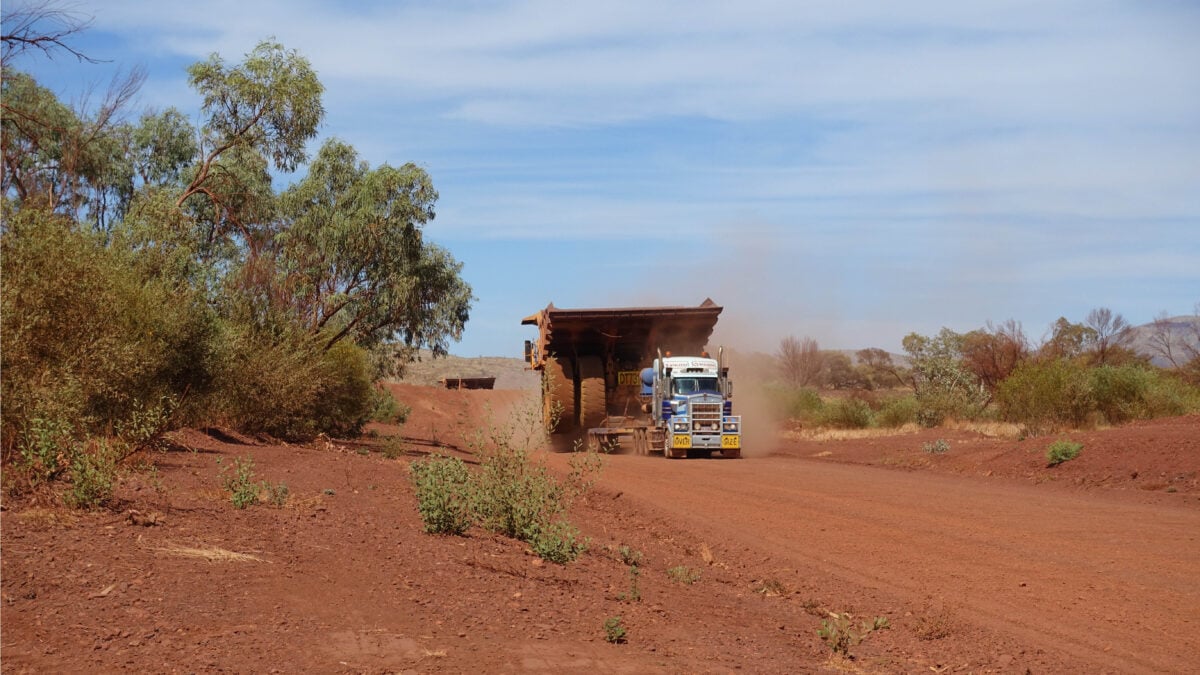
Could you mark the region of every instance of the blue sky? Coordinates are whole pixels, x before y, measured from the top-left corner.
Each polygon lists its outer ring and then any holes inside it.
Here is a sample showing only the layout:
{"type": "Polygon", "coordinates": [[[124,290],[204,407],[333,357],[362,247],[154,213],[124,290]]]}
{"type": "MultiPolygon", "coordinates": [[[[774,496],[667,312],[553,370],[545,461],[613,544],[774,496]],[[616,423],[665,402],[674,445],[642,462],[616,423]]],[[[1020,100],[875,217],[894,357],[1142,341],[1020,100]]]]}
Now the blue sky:
{"type": "Polygon", "coordinates": [[[552,301],[559,307],[698,304],[707,296],[726,307],[715,340],[740,348],[773,351],[783,335],[813,336],[826,348],[899,347],[904,334],[1018,319],[1035,341],[1059,315],[1078,321],[1093,307],[1106,306],[1141,324],[1162,311],[1184,315],[1200,300],[1200,3],[1184,0],[853,3],[845,1],[639,2],[320,2],[300,0],[122,2],[85,0],[70,5],[94,22],[75,44],[104,65],[26,57],[18,64],[70,101],[107,82],[116,67],[146,66],[150,74],[136,109],[176,107],[199,121],[199,98],[187,87],[185,67],[215,52],[233,63],[269,36],[308,57],[326,87],[326,120],[312,150],[331,135],[350,142],[371,164],[415,162],[427,168],[440,192],[438,215],[426,233],[461,260],[477,297],[458,355],[517,355],[531,331],[518,321],[552,301]]]}

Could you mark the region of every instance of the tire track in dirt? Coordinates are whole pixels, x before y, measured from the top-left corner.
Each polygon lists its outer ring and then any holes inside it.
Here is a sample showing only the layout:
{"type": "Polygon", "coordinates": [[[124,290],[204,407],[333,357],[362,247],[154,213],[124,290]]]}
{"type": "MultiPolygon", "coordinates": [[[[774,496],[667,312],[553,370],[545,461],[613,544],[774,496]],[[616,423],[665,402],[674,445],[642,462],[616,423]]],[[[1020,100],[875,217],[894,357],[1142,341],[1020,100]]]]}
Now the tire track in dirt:
{"type": "Polygon", "coordinates": [[[613,456],[604,472],[607,485],[666,511],[700,531],[794,562],[796,567],[816,567],[840,579],[917,604],[930,595],[956,603],[964,619],[1015,638],[1023,645],[1065,655],[1078,663],[1127,672],[1189,670],[1200,647],[1194,628],[1200,609],[1200,512],[1186,507],[1132,502],[1096,492],[1068,492],[1051,488],[780,458],[729,461],[666,461],[655,457],[613,456]]]}

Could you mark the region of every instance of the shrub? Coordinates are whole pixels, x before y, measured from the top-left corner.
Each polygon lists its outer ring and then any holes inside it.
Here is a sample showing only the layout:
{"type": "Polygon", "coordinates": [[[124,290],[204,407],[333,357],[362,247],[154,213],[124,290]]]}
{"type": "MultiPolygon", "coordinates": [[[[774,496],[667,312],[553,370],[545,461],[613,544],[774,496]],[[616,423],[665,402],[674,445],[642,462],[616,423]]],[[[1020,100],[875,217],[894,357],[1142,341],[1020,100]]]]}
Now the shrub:
{"type": "Polygon", "coordinates": [[[413,463],[414,479],[417,483],[418,503],[427,531],[461,534],[472,521],[490,530],[528,543],[536,554],[548,561],[563,564],[577,558],[586,548],[586,542],[564,516],[572,501],[590,488],[600,467],[600,458],[592,453],[582,453],[571,461],[572,469],[565,482],[559,483],[545,466],[531,461],[527,449],[536,428],[541,434],[541,421],[536,413],[523,413],[518,410],[514,416],[518,422],[502,430],[492,428],[489,435],[480,429],[470,444],[480,459],[479,469],[472,474],[460,460],[437,458],[413,463]],[[524,427],[527,435],[519,442],[515,436],[524,427]]]}
{"type": "Polygon", "coordinates": [[[1104,365],[1094,368],[1089,374],[1089,382],[1096,408],[1110,424],[1119,424],[1132,420],[1184,414],[1194,407],[1195,390],[1159,370],[1135,364],[1128,364],[1119,366],[1104,365]]]}
{"type": "Polygon", "coordinates": [[[265,483],[254,483],[253,459],[249,457],[234,459],[232,469],[224,464],[221,458],[216,458],[219,466],[219,477],[223,488],[230,493],[231,502],[235,508],[240,510],[259,502],[259,492],[266,487],[265,483]]]}
{"type": "Polygon", "coordinates": [[[1094,406],[1086,365],[1076,360],[1055,359],[1048,361],[1030,361],[1019,366],[1012,375],[1001,383],[997,392],[997,398],[1002,414],[1007,420],[1023,424],[1031,433],[1042,433],[1066,426],[1080,427],[1088,420],[1094,406]]]}
{"type": "Polygon", "coordinates": [[[1053,467],[1078,457],[1083,447],[1081,443],[1072,442],[1067,440],[1059,440],[1049,445],[1046,452],[1047,464],[1048,467],[1053,467]]]}
{"type": "Polygon", "coordinates": [[[830,618],[821,622],[821,626],[817,633],[833,652],[848,656],[850,648],[859,644],[872,632],[890,628],[890,622],[884,617],[876,617],[870,622],[864,621],[858,626],[854,626],[852,614],[846,613],[831,613],[830,618]]]}
{"type": "Polygon", "coordinates": [[[3,406],[0,413],[6,457],[35,418],[69,420],[79,437],[109,435],[113,429],[143,427],[146,419],[133,419],[157,407],[149,402],[178,401],[186,391],[195,397],[204,393],[212,380],[215,348],[215,313],[198,293],[144,274],[133,251],[110,245],[92,230],[56,215],[29,207],[12,213],[5,200],[5,231],[0,235],[5,281],[0,287],[0,342],[0,363],[3,406]]]}
{"type": "Polygon", "coordinates": [[[768,393],[775,405],[776,413],[779,418],[796,420],[806,424],[817,424],[819,419],[823,412],[825,405],[818,392],[813,389],[805,388],[773,387],[768,393]]]}
{"type": "Polygon", "coordinates": [[[643,553],[626,545],[623,545],[618,548],[618,553],[620,556],[623,563],[630,566],[635,566],[640,565],[643,558],[643,553]]]}
{"type": "Polygon", "coordinates": [[[890,399],[884,402],[880,410],[876,413],[875,418],[878,425],[882,427],[897,428],[910,423],[916,422],[919,409],[919,404],[914,396],[909,395],[890,399]]]}
{"type": "Polygon", "coordinates": [[[621,644],[626,642],[627,632],[626,628],[622,625],[623,619],[621,616],[614,616],[605,620],[603,627],[606,641],[615,644],[621,644]]]}
{"type": "Polygon", "coordinates": [[[871,408],[865,401],[855,398],[841,398],[826,406],[820,418],[823,425],[843,429],[860,429],[870,427],[873,421],[873,416],[871,408]]]}
{"type": "Polygon", "coordinates": [[[71,472],[72,486],[65,498],[68,505],[75,508],[89,508],[102,505],[112,498],[117,469],[117,451],[105,439],[90,442],[86,448],[81,447],[76,449],[71,460],[71,472]]]}
{"type": "Polygon", "coordinates": [[[700,572],[684,565],[681,565],[667,569],[667,576],[673,581],[687,585],[691,585],[697,582],[700,578],[700,572]]]}
{"type": "Polygon", "coordinates": [[[29,421],[19,448],[23,468],[28,474],[30,480],[35,484],[53,480],[69,467],[70,458],[74,450],[73,430],[70,424],[60,419],[36,417],[29,421]]]}
{"type": "Polygon", "coordinates": [[[426,533],[460,535],[466,532],[472,522],[470,478],[466,465],[460,459],[434,455],[424,460],[413,462],[410,467],[419,509],[426,533]]]}

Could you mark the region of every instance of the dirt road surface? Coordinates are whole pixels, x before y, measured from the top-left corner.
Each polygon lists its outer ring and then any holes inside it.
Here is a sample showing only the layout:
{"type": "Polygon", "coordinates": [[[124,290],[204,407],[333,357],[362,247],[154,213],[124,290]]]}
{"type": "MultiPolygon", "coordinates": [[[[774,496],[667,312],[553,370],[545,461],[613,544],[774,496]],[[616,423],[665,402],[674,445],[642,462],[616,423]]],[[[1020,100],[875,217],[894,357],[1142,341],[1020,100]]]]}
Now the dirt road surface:
{"type": "MultiPolygon", "coordinates": [[[[520,419],[524,393],[456,391],[398,385],[393,392],[414,409],[407,425],[375,428],[379,438],[287,445],[216,429],[179,432],[176,446],[124,474],[111,508],[85,513],[63,510],[53,493],[6,497],[0,516],[0,668],[5,672],[303,672],[926,673],[1195,672],[1200,643],[1200,416],[1073,434],[1085,446],[1080,458],[1049,470],[1040,440],[1006,440],[967,431],[940,430],[842,440],[781,439],[739,461],[609,455],[594,491],[574,506],[570,517],[591,541],[587,554],[565,566],[543,563],[523,544],[474,528],[463,538],[424,535],[408,475],[409,462],[436,452],[475,461],[468,439],[489,417],[507,424],[520,419]],[[237,458],[254,461],[255,479],[290,488],[285,505],[233,509],[220,477],[237,458]],[[817,632],[833,612],[891,624],[836,655],[817,632]],[[605,641],[604,621],[619,618],[627,633],[621,645],[605,641]],[[923,453],[921,444],[944,436],[951,447],[943,456],[923,453]],[[631,550],[643,554],[635,574],[628,561],[631,550]]],[[[564,469],[570,455],[545,453],[551,468],[564,469]]]]}
{"type": "Polygon", "coordinates": [[[1198,667],[1200,606],[1200,510],[1104,493],[1065,492],[1032,485],[981,482],[964,478],[831,463],[816,459],[775,456],[741,461],[647,461],[638,457],[614,457],[604,478],[630,496],[653,503],[706,539],[769,558],[788,568],[820,570],[843,581],[911,605],[931,596],[956,608],[961,620],[989,628],[1032,649],[1059,654],[1086,672],[1185,672],[1198,667]]]}

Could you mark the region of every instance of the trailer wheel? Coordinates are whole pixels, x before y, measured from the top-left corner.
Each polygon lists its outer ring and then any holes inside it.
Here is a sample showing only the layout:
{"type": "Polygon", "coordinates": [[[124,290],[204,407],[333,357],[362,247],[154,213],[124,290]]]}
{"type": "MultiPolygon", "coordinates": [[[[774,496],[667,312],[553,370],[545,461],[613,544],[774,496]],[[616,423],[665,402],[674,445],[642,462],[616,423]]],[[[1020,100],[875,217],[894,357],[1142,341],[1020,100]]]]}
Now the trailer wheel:
{"type": "Polygon", "coordinates": [[[558,434],[569,432],[575,428],[576,410],[573,369],[570,362],[547,356],[543,370],[543,416],[545,427],[549,433],[558,434]]]}
{"type": "Polygon", "coordinates": [[[606,417],[605,383],[602,360],[598,357],[580,357],[579,362],[580,389],[579,412],[579,421],[582,428],[587,429],[599,426],[606,417]]]}

